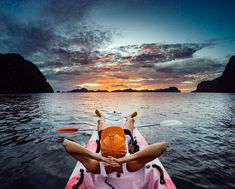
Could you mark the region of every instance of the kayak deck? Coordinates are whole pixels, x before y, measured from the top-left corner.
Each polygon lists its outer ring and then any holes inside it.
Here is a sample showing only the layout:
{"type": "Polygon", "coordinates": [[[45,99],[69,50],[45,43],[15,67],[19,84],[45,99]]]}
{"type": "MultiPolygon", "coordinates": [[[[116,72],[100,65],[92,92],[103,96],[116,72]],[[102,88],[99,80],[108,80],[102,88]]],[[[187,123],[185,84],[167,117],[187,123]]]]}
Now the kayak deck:
{"type": "MultiPolygon", "coordinates": [[[[76,189],[76,184],[78,189],[108,189],[112,188],[119,189],[123,189],[123,187],[133,189],[176,189],[174,184],[167,172],[161,163],[158,158],[157,158],[152,161],[146,164],[143,168],[138,171],[124,174],[123,173],[119,173],[114,172],[105,177],[101,175],[97,174],[93,174],[87,171],[85,167],[79,162],[76,165],[70,177],[65,189],[76,189]]],[[[137,128],[135,128],[133,133],[133,137],[137,140],[138,145],[140,146],[140,150],[148,146],[148,144],[141,134],[137,128]]],[[[98,132],[94,131],[86,147],[91,151],[96,152],[97,146],[98,132]]]]}

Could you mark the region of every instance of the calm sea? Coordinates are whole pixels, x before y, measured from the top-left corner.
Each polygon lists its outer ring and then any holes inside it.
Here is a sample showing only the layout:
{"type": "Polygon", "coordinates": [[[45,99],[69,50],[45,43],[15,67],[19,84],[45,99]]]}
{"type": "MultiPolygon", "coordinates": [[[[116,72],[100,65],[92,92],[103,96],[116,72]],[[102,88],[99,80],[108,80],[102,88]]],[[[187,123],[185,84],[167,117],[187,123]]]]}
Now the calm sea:
{"type": "Polygon", "coordinates": [[[105,113],[116,111],[121,112],[126,115],[134,111],[138,111],[138,116],[136,119],[136,125],[141,125],[158,123],[165,120],[180,120],[184,125],[172,126],[160,126],[139,129],[149,143],[164,141],[169,142],[169,147],[167,151],[160,159],[175,183],[179,189],[192,189],[209,188],[228,189],[235,188],[235,94],[204,94],[196,93],[192,94],[158,93],[80,93],[78,94],[35,94],[13,95],[0,95],[0,189],[7,189],[15,188],[26,189],[63,189],[76,163],[76,161],[66,154],[61,144],[62,138],[70,138],[82,144],[86,143],[91,135],[91,132],[79,132],[72,134],[58,134],[54,132],[59,128],[70,126],[77,127],[83,129],[96,127],[97,118],[94,113],[95,109],[98,109],[105,113]]]}

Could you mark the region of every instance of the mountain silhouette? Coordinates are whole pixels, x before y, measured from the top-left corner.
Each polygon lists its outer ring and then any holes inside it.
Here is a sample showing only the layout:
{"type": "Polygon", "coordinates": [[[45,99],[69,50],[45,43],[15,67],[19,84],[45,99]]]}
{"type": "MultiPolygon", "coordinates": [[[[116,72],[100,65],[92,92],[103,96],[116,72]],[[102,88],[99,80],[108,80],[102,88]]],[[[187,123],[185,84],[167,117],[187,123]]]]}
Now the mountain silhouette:
{"type": "Polygon", "coordinates": [[[21,55],[12,53],[8,53],[10,54],[0,54],[0,93],[36,93],[53,92],[52,88],[44,76],[37,67],[36,65],[29,61],[24,59],[21,55]]]}
{"type": "MultiPolygon", "coordinates": [[[[116,90],[109,91],[111,92],[181,92],[178,88],[174,87],[168,87],[170,88],[160,89],[149,90],[147,89],[141,90],[137,90],[129,88],[130,89],[116,90]]],[[[107,90],[89,90],[85,88],[80,88],[78,89],[74,89],[70,91],[66,91],[69,93],[73,93],[86,92],[108,92],[107,90]]]]}
{"type": "Polygon", "coordinates": [[[197,89],[194,91],[192,92],[218,92],[231,93],[235,93],[235,56],[232,56],[227,64],[225,69],[222,75],[219,77],[213,80],[209,81],[203,81],[197,85],[197,89]]]}

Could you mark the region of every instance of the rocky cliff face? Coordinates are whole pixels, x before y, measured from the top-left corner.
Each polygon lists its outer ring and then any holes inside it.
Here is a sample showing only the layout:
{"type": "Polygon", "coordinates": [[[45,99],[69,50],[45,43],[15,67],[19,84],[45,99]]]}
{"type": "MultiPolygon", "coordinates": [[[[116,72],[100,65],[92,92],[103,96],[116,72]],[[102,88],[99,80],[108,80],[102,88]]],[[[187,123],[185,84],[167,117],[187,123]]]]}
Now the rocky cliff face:
{"type": "Polygon", "coordinates": [[[232,56],[229,61],[222,75],[219,77],[211,81],[202,81],[202,82],[198,84],[197,89],[193,92],[222,92],[231,93],[235,93],[235,56],[232,56]]]}
{"type": "Polygon", "coordinates": [[[37,67],[36,65],[29,61],[24,59],[23,57],[17,54],[0,54],[0,93],[36,93],[53,92],[52,88],[49,84],[44,76],[37,67]]]}

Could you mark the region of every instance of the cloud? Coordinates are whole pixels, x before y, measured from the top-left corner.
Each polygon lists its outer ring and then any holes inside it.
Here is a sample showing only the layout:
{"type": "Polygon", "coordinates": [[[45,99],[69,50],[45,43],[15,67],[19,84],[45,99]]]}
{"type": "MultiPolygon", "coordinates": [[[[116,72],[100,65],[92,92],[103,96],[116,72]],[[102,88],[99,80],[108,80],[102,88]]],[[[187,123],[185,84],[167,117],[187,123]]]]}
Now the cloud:
{"type": "Polygon", "coordinates": [[[118,47],[103,51],[96,50],[94,51],[89,51],[82,49],[77,51],[62,49],[53,49],[49,52],[55,57],[58,57],[53,62],[45,64],[43,68],[45,72],[53,78],[53,77],[58,79],[58,81],[70,78],[75,81],[76,85],[80,85],[84,82],[96,83],[99,82],[103,84],[103,87],[105,82],[111,87],[117,86],[119,87],[123,86],[138,87],[142,86],[148,88],[151,86],[157,86],[169,83],[173,85],[185,80],[184,85],[193,78],[185,78],[185,74],[196,74],[205,70],[212,72],[219,69],[222,69],[223,65],[212,60],[199,58],[193,58],[194,53],[209,45],[208,43],[192,44],[193,43],[185,44],[155,44],[130,45],[118,47]],[[136,82],[128,81],[136,78],[136,82]],[[102,81],[98,80],[103,77],[102,81]],[[119,81],[118,84],[115,82],[119,81]]]}
{"type": "Polygon", "coordinates": [[[195,53],[206,47],[212,46],[217,42],[214,40],[202,43],[164,44],[157,43],[121,46],[109,49],[103,48],[108,44],[112,42],[112,37],[117,34],[117,30],[101,26],[91,22],[87,16],[90,12],[96,1],[92,0],[62,0],[58,3],[56,0],[40,1],[34,1],[26,0],[20,1],[11,0],[0,2],[0,49],[1,53],[13,52],[19,53],[36,64],[45,75],[52,83],[62,87],[67,85],[67,89],[86,83],[93,83],[102,84],[102,86],[115,87],[160,87],[165,84],[174,85],[178,83],[195,85],[196,81],[206,77],[209,78],[215,75],[225,67],[220,61],[201,58],[194,58],[195,53]]]}
{"type": "Polygon", "coordinates": [[[90,8],[94,2],[94,0],[60,0],[59,4],[57,0],[48,0],[43,10],[44,14],[49,17],[52,22],[56,24],[66,23],[67,24],[69,22],[77,22],[83,19],[85,15],[89,12],[90,8]]]}
{"type": "Polygon", "coordinates": [[[164,75],[168,77],[169,78],[174,79],[174,82],[181,88],[188,88],[195,89],[198,83],[204,80],[210,80],[215,78],[221,75],[223,70],[224,70],[226,61],[218,59],[200,58],[188,58],[190,59],[171,61],[172,62],[167,62],[164,64],[160,64],[156,65],[155,69],[157,74],[164,75]]]}
{"type": "Polygon", "coordinates": [[[2,51],[9,52],[17,52],[21,54],[26,55],[30,54],[33,52],[43,50],[43,49],[48,47],[50,44],[55,38],[56,37],[51,28],[50,28],[46,26],[42,23],[40,23],[40,26],[35,24],[36,23],[20,23],[12,18],[8,16],[1,14],[0,13],[1,27],[0,33],[2,36],[0,39],[0,48],[2,51]]]}
{"type": "MultiPolygon", "coordinates": [[[[54,0],[49,0],[44,2],[38,1],[31,1],[27,0],[21,1],[17,1],[10,0],[9,4],[4,1],[0,2],[0,51],[3,53],[12,52],[19,53],[29,59],[34,59],[33,55],[40,53],[45,60],[51,55],[55,60],[54,56],[58,57],[56,61],[64,62],[63,61],[65,54],[73,53],[73,51],[80,51],[79,56],[83,57],[83,63],[89,63],[89,53],[111,41],[112,35],[115,34],[115,30],[97,25],[92,22],[88,24],[86,16],[89,12],[94,2],[93,0],[70,0],[72,1],[63,0],[59,3],[54,0]]],[[[74,57],[76,62],[78,53],[73,54],[68,57],[74,57]]]]}
{"type": "Polygon", "coordinates": [[[189,59],[169,62],[165,64],[159,64],[155,66],[157,72],[161,72],[170,75],[174,74],[177,75],[186,74],[190,74],[207,73],[211,72],[213,73],[217,71],[222,71],[224,68],[224,64],[219,61],[215,59],[201,58],[193,58],[189,59]]]}

